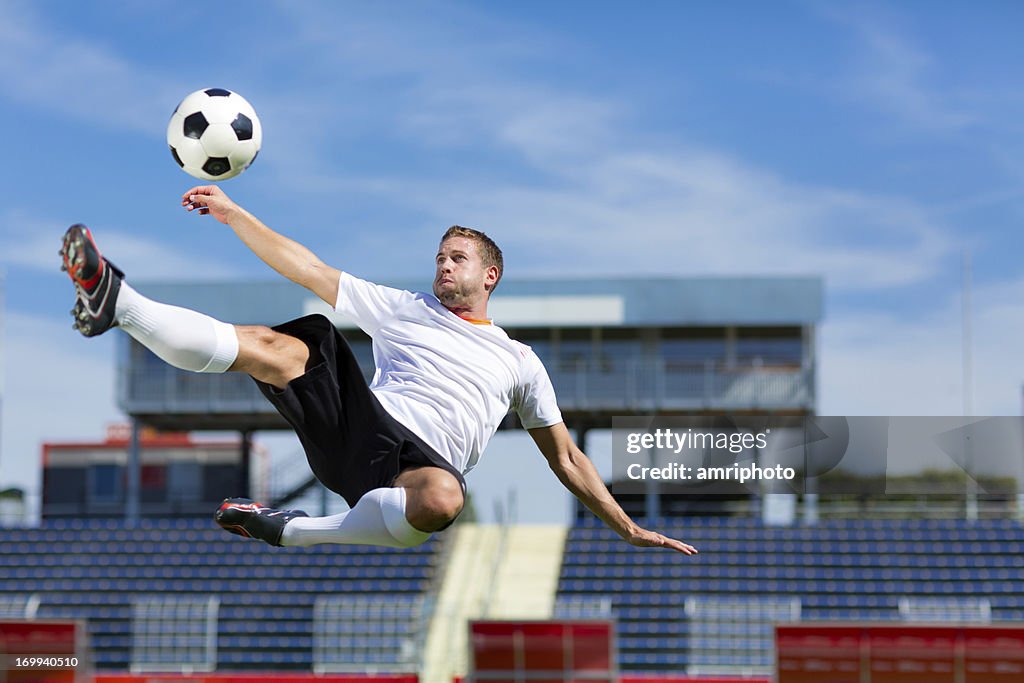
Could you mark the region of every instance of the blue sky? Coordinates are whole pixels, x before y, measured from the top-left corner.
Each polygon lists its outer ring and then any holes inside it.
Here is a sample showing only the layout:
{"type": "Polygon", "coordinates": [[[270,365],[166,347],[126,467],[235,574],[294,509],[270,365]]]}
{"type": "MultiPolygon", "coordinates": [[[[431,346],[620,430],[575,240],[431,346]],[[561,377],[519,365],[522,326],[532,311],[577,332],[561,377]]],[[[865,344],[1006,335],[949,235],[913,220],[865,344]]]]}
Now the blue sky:
{"type": "MultiPolygon", "coordinates": [[[[1024,9],[1019,3],[643,2],[517,2],[225,2],[203,7],[175,3],[0,1],[0,127],[5,130],[0,250],[5,277],[4,374],[0,484],[38,489],[38,448],[43,440],[97,437],[106,423],[122,419],[113,403],[113,340],[82,340],[70,328],[71,287],[56,267],[59,238],[66,225],[79,220],[93,226],[103,249],[133,279],[267,279],[273,275],[221,225],[182,212],[176,198],[193,182],[174,165],[163,140],[167,119],[182,96],[204,86],[236,89],[253,103],[264,125],[264,146],[255,165],[223,189],[271,225],[308,245],[333,264],[369,278],[429,276],[437,236],[452,222],[490,232],[505,249],[508,277],[625,275],[814,274],[826,278],[826,319],[820,330],[819,412],[836,415],[954,415],[962,412],[960,267],[965,248],[973,259],[974,413],[1019,415],[1024,367],[1018,348],[1024,327],[1021,219],[1024,209],[1024,53],[1019,38],[1024,9]]],[[[487,480],[486,463],[520,447],[500,442],[470,479],[487,480]]]]}

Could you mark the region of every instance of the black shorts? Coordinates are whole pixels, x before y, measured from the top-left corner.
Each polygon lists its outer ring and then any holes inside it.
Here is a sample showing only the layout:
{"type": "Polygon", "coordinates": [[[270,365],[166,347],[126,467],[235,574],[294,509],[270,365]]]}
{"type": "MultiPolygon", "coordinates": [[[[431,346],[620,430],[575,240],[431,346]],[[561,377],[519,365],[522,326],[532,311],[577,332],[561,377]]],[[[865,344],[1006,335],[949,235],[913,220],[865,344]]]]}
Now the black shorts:
{"type": "Polygon", "coordinates": [[[278,325],[272,329],[307,342],[313,353],[318,351],[321,360],[303,375],[293,380],[282,390],[256,380],[259,389],[293,427],[303,447],[314,475],[327,488],[341,495],[352,508],[367,491],[391,486],[400,472],[410,467],[429,466],[439,467],[453,474],[460,483],[465,499],[466,485],[462,475],[454,466],[388,413],[370,390],[355,357],[343,336],[324,315],[314,314],[278,325]]]}

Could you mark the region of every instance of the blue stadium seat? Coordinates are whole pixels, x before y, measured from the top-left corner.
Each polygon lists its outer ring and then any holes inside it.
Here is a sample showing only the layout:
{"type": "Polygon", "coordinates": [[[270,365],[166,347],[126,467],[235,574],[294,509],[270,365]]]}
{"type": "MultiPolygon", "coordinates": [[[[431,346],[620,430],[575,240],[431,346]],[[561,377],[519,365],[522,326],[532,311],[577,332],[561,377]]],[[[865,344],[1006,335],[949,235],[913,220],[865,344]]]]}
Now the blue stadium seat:
{"type": "Polygon", "coordinates": [[[569,531],[558,589],[558,598],[589,595],[610,597],[617,622],[623,671],[674,672],[685,669],[689,630],[683,608],[686,594],[709,596],[799,597],[804,620],[897,620],[899,596],[986,597],[991,603],[993,620],[1020,620],[1024,615],[1024,532],[1013,520],[984,520],[973,524],[958,520],[827,520],[814,527],[770,528],[753,519],[695,517],[680,525],[677,520],[653,520],[649,525],[697,544],[703,553],[683,562],[667,553],[635,553],[595,519],[582,520],[569,531]],[[956,554],[947,551],[951,544],[956,546],[956,554]]]}
{"type": "Polygon", "coordinates": [[[363,546],[320,546],[308,549],[275,549],[260,543],[231,538],[205,520],[146,520],[137,528],[128,529],[118,520],[69,520],[50,523],[39,529],[0,529],[0,594],[40,593],[39,617],[87,619],[97,669],[126,670],[131,660],[132,599],[153,594],[220,595],[221,603],[218,622],[221,645],[219,667],[227,669],[310,669],[312,659],[312,609],[315,596],[327,593],[367,596],[418,595],[427,590],[442,542],[435,539],[419,547],[401,551],[363,546]],[[243,571],[246,581],[236,580],[243,571]]]}

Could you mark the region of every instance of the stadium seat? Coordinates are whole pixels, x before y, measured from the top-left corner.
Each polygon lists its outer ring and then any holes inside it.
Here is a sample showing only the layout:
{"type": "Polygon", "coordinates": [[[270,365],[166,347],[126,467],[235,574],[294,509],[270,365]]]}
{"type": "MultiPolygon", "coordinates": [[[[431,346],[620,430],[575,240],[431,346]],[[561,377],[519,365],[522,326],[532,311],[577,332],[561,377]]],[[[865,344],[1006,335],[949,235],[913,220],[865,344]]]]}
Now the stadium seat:
{"type": "Polygon", "coordinates": [[[442,543],[436,539],[416,548],[400,551],[362,546],[319,546],[307,549],[280,549],[228,536],[205,520],[148,520],[136,528],[126,528],[120,520],[60,520],[35,529],[0,529],[0,596],[29,593],[40,595],[39,617],[88,620],[97,669],[126,670],[131,662],[132,600],[142,595],[220,595],[218,667],[251,670],[263,668],[310,670],[312,660],[312,614],[315,597],[326,594],[370,596],[422,595],[430,584],[442,543]]]}
{"type": "MultiPolygon", "coordinates": [[[[635,553],[592,517],[578,522],[568,533],[557,599],[604,594],[611,598],[620,646],[620,666],[624,672],[669,673],[687,669],[691,630],[681,613],[685,595],[800,598],[803,620],[895,620],[899,596],[942,596],[965,600],[984,597],[990,601],[992,620],[1021,619],[1024,610],[1024,530],[1012,520],[890,520],[864,519],[828,520],[811,527],[766,527],[755,519],[693,517],[681,527],[677,520],[647,520],[648,525],[692,542],[703,552],[682,562],[668,553],[635,553]]],[[[738,672],[744,665],[735,649],[766,647],[726,629],[701,645],[717,645],[723,662],[732,662],[738,672]]]]}

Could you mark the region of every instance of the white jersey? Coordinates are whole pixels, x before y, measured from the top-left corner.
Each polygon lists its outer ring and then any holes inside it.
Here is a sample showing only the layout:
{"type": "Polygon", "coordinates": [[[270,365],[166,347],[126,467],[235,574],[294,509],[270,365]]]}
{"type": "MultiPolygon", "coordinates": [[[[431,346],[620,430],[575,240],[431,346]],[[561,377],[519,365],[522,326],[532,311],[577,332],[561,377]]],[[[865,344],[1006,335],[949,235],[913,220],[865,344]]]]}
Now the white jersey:
{"type": "Polygon", "coordinates": [[[530,347],[510,338],[499,326],[469,322],[446,309],[433,294],[407,291],[381,286],[342,272],[335,310],[349,317],[371,337],[376,370],[370,388],[388,413],[417,435],[463,473],[470,471],[477,463],[491,437],[511,406],[527,429],[553,425],[562,421],[552,384],[540,360],[530,347]]]}

